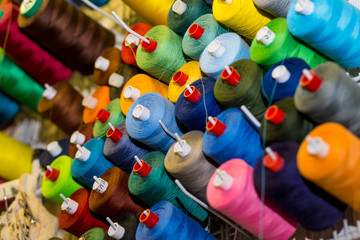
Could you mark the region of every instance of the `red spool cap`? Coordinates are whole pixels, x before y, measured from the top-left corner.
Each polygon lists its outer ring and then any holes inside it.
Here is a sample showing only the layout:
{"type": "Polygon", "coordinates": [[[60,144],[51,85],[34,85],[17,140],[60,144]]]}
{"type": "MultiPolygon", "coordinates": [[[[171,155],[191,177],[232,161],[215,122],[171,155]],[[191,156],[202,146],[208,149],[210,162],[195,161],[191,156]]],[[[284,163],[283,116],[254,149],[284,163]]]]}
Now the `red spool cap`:
{"type": "Polygon", "coordinates": [[[186,83],[189,77],[188,75],[181,71],[177,71],[174,75],[173,77],[173,81],[179,85],[182,86],[186,83]]]}
{"type": "Polygon", "coordinates": [[[53,171],[49,171],[48,168],[45,173],[45,177],[50,180],[54,182],[58,179],[60,172],[60,171],[52,167],[51,166],[52,170],[53,171]]]}
{"type": "Polygon", "coordinates": [[[263,161],[264,166],[270,170],[274,172],[278,172],[279,171],[283,168],[284,164],[284,161],[277,152],[273,151],[274,155],[275,153],[276,158],[275,160],[271,158],[269,154],[266,154],[266,155],[263,161]]]}
{"type": "Polygon", "coordinates": [[[311,71],[309,71],[313,78],[309,79],[303,74],[300,79],[300,85],[306,88],[310,91],[312,92],[316,92],[318,90],[322,83],[322,79],[316,75],[313,71],[309,70],[311,71]]]}
{"type": "Polygon", "coordinates": [[[106,123],[106,122],[110,116],[110,112],[106,111],[108,110],[102,109],[97,113],[96,119],[100,120],[102,123],[106,123]]]}
{"type": "Polygon", "coordinates": [[[116,127],[113,128],[116,130],[111,130],[113,129],[109,128],[106,134],[106,136],[112,140],[112,141],[116,143],[116,142],[120,141],[121,137],[122,139],[123,133],[116,127]]]}
{"type": "Polygon", "coordinates": [[[133,171],[137,173],[143,178],[147,177],[150,172],[152,168],[152,167],[141,159],[140,161],[142,162],[142,166],[141,166],[136,162],[133,167],[133,171]]]}
{"type": "Polygon", "coordinates": [[[196,23],[191,25],[188,31],[189,35],[194,38],[197,39],[201,38],[202,34],[203,36],[204,30],[201,26],[196,23]]]}
{"type": "Polygon", "coordinates": [[[209,120],[206,126],[206,130],[211,132],[212,133],[216,136],[218,137],[222,135],[224,132],[226,128],[226,125],[222,122],[216,118],[214,116],[215,123],[213,126],[209,120]]]}
{"type": "Polygon", "coordinates": [[[149,228],[154,228],[157,224],[159,220],[159,217],[148,209],[147,209],[140,215],[139,220],[139,221],[143,223],[149,228]],[[147,216],[143,213],[147,212],[148,214],[148,216],[147,216]]]}
{"type": "Polygon", "coordinates": [[[265,119],[275,125],[279,124],[283,121],[285,114],[284,112],[275,105],[272,105],[266,110],[265,115],[265,119]]]}
{"type": "Polygon", "coordinates": [[[148,52],[152,52],[156,50],[157,46],[157,42],[156,41],[151,39],[148,37],[145,38],[148,39],[150,42],[150,44],[148,44],[144,41],[143,40],[141,46],[142,48],[143,49],[148,52]]]}
{"type": "Polygon", "coordinates": [[[192,94],[187,88],[184,92],[184,97],[189,101],[193,103],[197,102],[201,97],[201,95],[200,91],[195,88],[194,86],[190,86],[191,90],[192,88],[192,94]]]}
{"type": "Polygon", "coordinates": [[[230,86],[235,86],[241,79],[241,75],[231,66],[229,66],[230,70],[231,70],[231,74],[227,74],[229,73],[224,69],[221,74],[221,78],[227,82],[230,86]]]}

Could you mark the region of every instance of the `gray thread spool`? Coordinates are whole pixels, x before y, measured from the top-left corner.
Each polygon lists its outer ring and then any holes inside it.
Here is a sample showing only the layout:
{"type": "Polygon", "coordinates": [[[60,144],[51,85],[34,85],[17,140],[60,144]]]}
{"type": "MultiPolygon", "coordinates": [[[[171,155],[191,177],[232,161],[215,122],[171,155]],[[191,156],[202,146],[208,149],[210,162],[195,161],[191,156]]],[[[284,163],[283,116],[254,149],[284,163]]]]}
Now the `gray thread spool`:
{"type": "Polygon", "coordinates": [[[286,18],[290,7],[293,1],[294,0],[254,0],[255,5],[265,10],[278,17],[281,17],[286,18]]]}

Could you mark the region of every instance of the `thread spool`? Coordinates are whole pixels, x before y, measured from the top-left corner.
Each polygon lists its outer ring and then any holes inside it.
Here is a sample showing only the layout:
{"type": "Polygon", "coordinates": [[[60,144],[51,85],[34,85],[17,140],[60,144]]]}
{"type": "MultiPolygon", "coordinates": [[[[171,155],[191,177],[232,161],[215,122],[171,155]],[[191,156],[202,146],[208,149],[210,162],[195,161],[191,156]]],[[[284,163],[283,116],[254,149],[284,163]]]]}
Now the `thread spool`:
{"type": "MultiPolygon", "coordinates": [[[[137,49],[140,44],[140,39],[133,35],[128,32],[127,32],[124,39],[122,46],[121,52],[121,56],[124,62],[130,65],[137,67],[136,59],[136,55],[137,49]]],[[[144,36],[151,28],[152,27],[144,23],[137,23],[131,27],[131,29],[142,36],[144,36]]]]}
{"type": "Polygon", "coordinates": [[[297,58],[287,58],[275,64],[264,76],[262,80],[261,91],[262,96],[264,97],[267,103],[269,103],[272,96],[271,103],[276,102],[283,98],[288,97],[293,97],[299,82],[303,69],[310,69],[307,63],[301,59],[297,58]]]}
{"type": "Polygon", "coordinates": [[[359,177],[355,172],[359,165],[359,139],[338,123],[324,123],[314,128],[309,134],[306,140],[304,140],[300,146],[297,156],[297,165],[300,173],[303,177],[317,185],[337,198],[341,201],[347,204],[356,210],[360,209],[359,177]]]}
{"type": "Polygon", "coordinates": [[[71,70],[58,60],[39,46],[33,41],[20,31],[17,23],[17,19],[19,14],[19,10],[17,6],[10,2],[1,6],[0,10],[2,13],[0,20],[0,45],[5,47],[6,52],[16,63],[22,69],[41,85],[48,83],[52,85],[57,82],[69,79],[72,74],[71,70]]]}
{"type": "Polygon", "coordinates": [[[190,85],[191,84],[202,77],[202,74],[200,68],[199,62],[195,61],[190,61],[185,64],[176,72],[172,78],[172,79],[169,84],[168,93],[168,97],[171,102],[176,103],[179,97],[186,88],[186,85],[190,85]]]}
{"type": "Polygon", "coordinates": [[[221,164],[233,158],[240,157],[244,159],[249,165],[254,166],[258,158],[262,152],[259,134],[256,131],[243,116],[241,110],[230,108],[221,113],[217,116],[217,120],[223,123],[226,127],[222,134],[218,136],[214,135],[214,128],[212,123],[208,122],[207,128],[203,140],[202,149],[205,154],[221,164]]]}
{"type": "Polygon", "coordinates": [[[168,98],[168,86],[165,84],[145,74],[137,74],[130,79],[124,86],[120,98],[120,105],[122,113],[127,116],[129,109],[136,99],[142,95],[149,92],[156,92],[160,94],[165,98],[168,98]]]}
{"type": "Polygon", "coordinates": [[[0,131],[0,144],[2,151],[0,159],[1,165],[0,174],[0,178],[7,180],[14,180],[19,178],[24,173],[30,173],[32,168],[31,165],[32,157],[33,153],[33,149],[26,145],[7,135],[0,131]]]}
{"type": "Polygon", "coordinates": [[[106,141],[106,134],[108,130],[109,126],[108,124],[109,122],[113,125],[115,126],[124,121],[125,121],[125,117],[121,112],[121,110],[119,102],[120,98],[115,98],[117,99],[112,100],[105,108],[100,110],[97,114],[97,119],[95,122],[93,130],[93,136],[96,137],[101,138],[106,141]],[[106,115],[108,117],[102,117],[106,115]]]}
{"type": "Polygon", "coordinates": [[[103,193],[100,193],[93,189],[90,194],[89,203],[90,210],[104,217],[114,218],[126,212],[129,212],[139,216],[144,209],[132,201],[129,194],[128,185],[128,174],[116,167],[111,167],[105,172],[101,175],[101,179],[106,181],[108,185],[106,189],[103,193]]]}
{"type": "Polygon", "coordinates": [[[207,212],[196,203],[184,194],[168,176],[165,170],[164,164],[165,154],[159,151],[155,151],[148,154],[142,158],[142,166],[151,165],[151,170],[147,172],[148,176],[143,177],[138,173],[142,174],[142,168],[137,162],[134,166],[134,171],[130,174],[128,186],[130,192],[141,199],[146,203],[152,206],[161,201],[168,201],[175,205],[176,207],[184,210],[194,218],[201,222],[205,220],[207,216],[207,212]]]}
{"type": "Polygon", "coordinates": [[[0,107],[0,125],[2,125],[6,124],[12,120],[17,114],[19,111],[20,107],[18,103],[16,101],[2,93],[1,91],[0,94],[0,102],[2,103],[0,107]]]}
{"type": "Polygon", "coordinates": [[[36,82],[30,77],[20,68],[6,56],[2,49],[0,49],[1,64],[0,73],[1,78],[0,85],[0,90],[20,103],[30,108],[35,111],[42,96],[44,89],[36,82]]]}
{"type": "Polygon", "coordinates": [[[257,194],[253,181],[253,168],[244,161],[240,159],[233,159],[221,165],[218,169],[223,175],[219,176],[218,172],[214,173],[207,187],[207,197],[210,205],[235,222],[249,231],[257,237],[268,240],[272,239],[277,240],[290,238],[296,229],[294,225],[287,221],[269,207],[262,202],[257,194]]]}
{"type": "Polygon", "coordinates": [[[66,138],[58,141],[54,141],[49,143],[48,142],[47,149],[41,153],[39,160],[40,162],[40,166],[44,169],[46,169],[46,166],[51,164],[55,159],[62,155],[67,155],[69,151],[69,148],[70,142],[68,138],[66,138]]]}
{"type": "Polygon", "coordinates": [[[260,65],[266,70],[270,69],[274,64],[283,60],[287,58],[292,58],[294,57],[302,59],[312,68],[318,65],[327,61],[325,57],[293,37],[288,30],[287,25],[286,19],[282,18],[276,18],[267,24],[266,27],[259,31],[258,37],[262,40],[269,36],[269,41],[264,43],[257,39],[254,39],[251,45],[250,50],[250,55],[251,59],[260,65]]]}
{"type": "Polygon", "coordinates": [[[149,148],[145,146],[129,136],[126,130],[125,126],[125,122],[121,122],[118,126],[114,127],[122,133],[121,137],[116,143],[113,139],[113,135],[114,135],[119,131],[114,131],[109,128],[107,135],[108,138],[106,139],[103,151],[104,155],[110,160],[118,167],[129,174],[130,174],[134,165],[136,161],[134,158],[135,155],[139,157],[140,159],[144,156],[149,152],[149,148]]]}
{"type": "Polygon", "coordinates": [[[51,87],[47,87],[48,90],[44,92],[43,96],[40,101],[37,107],[39,113],[43,114],[45,116],[67,134],[70,135],[81,126],[82,122],[82,113],[83,109],[82,102],[83,98],[79,92],[78,92],[67,82],[62,81],[57,83],[51,87]],[[51,91],[51,96],[47,95],[51,91]]]}
{"type": "Polygon", "coordinates": [[[289,21],[288,26],[289,31],[295,36],[299,38],[324,54],[346,68],[354,68],[359,66],[359,57],[360,49],[357,43],[360,38],[358,35],[359,27],[357,26],[358,18],[360,18],[360,11],[349,3],[345,1],[300,1],[294,1],[289,10],[288,17],[289,21]],[[304,10],[299,7],[302,2],[304,3],[304,10]]]}
{"type": "Polygon", "coordinates": [[[149,92],[151,93],[146,93],[135,100],[135,101],[128,111],[131,115],[126,118],[126,126],[129,136],[143,143],[152,148],[166,153],[174,142],[174,140],[166,134],[160,125],[158,120],[161,120],[170,131],[182,135],[181,131],[176,124],[175,113],[175,108],[173,104],[158,93],[149,92]]]}
{"type": "Polygon", "coordinates": [[[263,74],[263,70],[253,61],[249,59],[242,59],[233,63],[230,65],[231,76],[226,69],[223,69],[221,75],[217,80],[214,87],[214,95],[217,101],[221,104],[227,108],[238,108],[242,105],[246,106],[258,120],[261,120],[266,109],[265,105],[261,98],[260,90],[261,82],[263,74]],[[231,82],[235,80],[235,82],[231,82]]]}
{"type": "Polygon", "coordinates": [[[67,65],[85,75],[92,74],[96,58],[107,48],[114,45],[115,39],[114,34],[109,31],[77,9],[68,2],[60,0],[53,1],[45,0],[37,0],[33,6],[27,7],[25,1],[21,4],[21,9],[18,21],[19,28],[42,46],[67,65]]]}
{"type": "MultiPolygon", "coordinates": [[[[113,219],[113,222],[118,223],[118,225],[124,228],[125,230],[123,237],[122,236],[121,240],[134,240],[135,238],[136,231],[139,221],[137,216],[131,213],[124,213],[113,219]]],[[[110,225],[108,232],[104,238],[104,240],[113,240],[113,239],[109,234],[109,232],[111,227],[110,225]]]]}
{"type": "Polygon", "coordinates": [[[81,234],[80,240],[84,240],[82,239],[89,240],[102,240],[105,236],[106,235],[105,231],[101,228],[96,227],[89,230],[82,235],[81,234]]]}
{"type": "Polygon", "coordinates": [[[277,17],[281,17],[286,18],[290,7],[293,1],[294,0],[283,0],[279,1],[271,0],[255,0],[254,3],[256,6],[272,14],[277,17]]]}
{"type": "Polygon", "coordinates": [[[187,30],[190,25],[199,17],[205,14],[211,14],[212,12],[211,8],[209,8],[203,0],[175,0],[172,5],[168,13],[167,18],[167,23],[170,29],[181,36],[183,36],[187,30]]]}
{"type": "Polygon", "coordinates": [[[216,20],[237,32],[237,33],[246,37],[250,39],[254,39],[257,31],[267,24],[271,20],[271,16],[260,10],[255,7],[253,1],[249,0],[242,0],[238,1],[215,1],[213,5],[213,13],[216,20]]]}
{"type": "Polygon", "coordinates": [[[80,183],[90,190],[94,182],[93,176],[99,177],[108,169],[115,166],[108,160],[107,160],[103,154],[104,141],[99,138],[94,138],[85,143],[81,150],[82,151],[78,150],[72,164],[71,171],[72,176],[80,183]],[[90,153],[87,152],[90,151],[90,153]]]}
{"type": "Polygon", "coordinates": [[[305,114],[316,123],[333,122],[337,122],[345,126],[349,130],[357,136],[360,136],[360,124],[357,120],[360,116],[357,110],[357,104],[360,99],[360,92],[358,86],[351,78],[346,75],[345,71],[340,68],[340,66],[333,62],[329,62],[320,65],[309,72],[310,76],[306,77],[304,74],[300,79],[300,83],[296,90],[294,99],[296,108],[301,112],[305,114]]]}
{"type": "Polygon", "coordinates": [[[220,35],[229,32],[226,30],[217,23],[212,14],[204,14],[195,20],[189,27],[185,33],[183,38],[182,43],[183,52],[188,56],[194,60],[198,61],[201,54],[208,44],[210,44],[216,37],[220,35]]]}
{"type": "Polygon", "coordinates": [[[207,232],[196,222],[191,219],[169,202],[165,201],[161,201],[148,210],[150,214],[154,214],[157,221],[155,227],[150,227],[148,223],[152,215],[146,216],[144,212],[140,217],[140,223],[137,229],[136,234],[136,239],[152,240],[175,239],[191,239],[198,240],[203,239],[210,240],[214,240],[215,238],[207,232]]]}
{"type": "Polygon", "coordinates": [[[78,149],[77,150],[76,144],[84,145],[86,142],[93,138],[93,131],[94,123],[87,123],[89,124],[84,124],[80,126],[80,128],[71,135],[70,142],[69,151],[68,155],[72,158],[74,158],[76,153],[78,149]]]}
{"type": "Polygon", "coordinates": [[[166,155],[164,163],[165,167],[168,172],[182,183],[191,193],[202,201],[207,203],[206,194],[206,187],[212,175],[215,170],[215,168],[212,164],[208,162],[202,151],[202,145],[203,133],[199,131],[192,131],[183,135],[181,139],[186,142],[184,144],[189,145],[191,149],[186,156],[180,156],[183,152],[184,148],[177,142],[170,148],[166,155]]]}
{"type": "Polygon", "coordinates": [[[95,62],[93,75],[94,79],[94,82],[99,85],[108,85],[109,83],[109,79],[112,73],[113,73],[118,69],[120,68],[123,63],[121,57],[121,50],[115,47],[108,47],[98,56],[95,62]]]}
{"type": "Polygon", "coordinates": [[[127,64],[123,64],[117,71],[110,76],[109,81],[110,95],[110,99],[112,100],[121,96],[121,93],[125,84],[134,76],[141,72],[140,71],[140,70],[127,64]]]}
{"type": "Polygon", "coordinates": [[[93,94],[89,95],[83,99],[82,104],[84,107],[82,118],[84,123],[91,123],[96,121],[96,118],[97,114],[101,109],[106,107],[110,102],[110,96],[109,87],[107,86],[101,86],[97,88],[93,94]]]}
{"type": "Polygon", "coordinates": [[[212,7],[213,4],[213,0],[205,0],[206,4],[211,7],[212,7]]]}
{"type": "Polygon", "coordinates": [[[343,217],[346,205],[342,203],[318,187],[302,178],[298,170],[296,163],[296,156],[299,146],[296,142],[283,142],[270,145],[271,149],[277,157],[283,159],[283,165],[281,169],[276,172],[266,165],[276,164],[276,159],[272,160],[269,154],[261,156],[257,162],[254,169],[254,184],[259,193],[264,186],[266,197],[268,198],[302,225],[306,230],[316,232],[325,230],[334,226],[343,217]],[[264,164],[265,166],[265,172],[264,179],[265,185],[262,184],[262,170],[264,164]]]}
{"type": "Polygon", "coordinates": [[[73,193],[70,197],[70,199],[76,202],[79,205],[73,215],[66,212],[63,206],[59,216],[59,228],[60,228],[78,237],[79,237],[86,232],[91,229],[95,227],[99,227],[106,231],[108,227],[104,223],[97,219],[90,213],[89,208],[88,202],[89,198],[89,193],[87,189],[81,188],[73,193]]]}
{"type": "Polygon", "coordinates": [[[61,204],[63,201],[59,194],[62,193],[66,197],[68,197],[77,190],[83,187],[75,181],[72,177],[71,172],[71,168],[72,160],[69,156],[63,155],[55,159],[56,160],[51,163],[50,167],[53,171],[47,170],[44,177],[42,181],[41,191],[43,196],[61,204]],[[59,172],[57,178],[52,177],[57,170],[59,172]]]}
{"type": "Polygon", "coordinates": [[[197,130],[205,132],[206,128],[207,118],[209,116],[217,116],[222,111],[220,107],[215,99],[214,94],[214,90],[215,80],[209,77],[205,77],[196,81],[190,85],[190,88],[195,88],[201,95],[196,102],[192,102],[191,98],[194,93],[191,94],[189,90],[185,90],[179,97],[175,105],[175,113],[176,119],[186,126],[187,129],[192,130],[197,130]]]}
{"type": "Polygon", "coordinates": [[[139,67],[148,73],[168,84],[175,73],[178,69],[186,63],[183,54],[181,46],[182,40],[179,36],[170,29],[162,25],[154,27],[146,33],[145,37],[147,37],[154,41],[157,44],[155,48],[148,51],[142,48],[147,48],[148,44],[144,42],[141,43],[142,47],[138,48],[136,54],[136,61],[139,67]]]}
{"type": "Polygon", "coordinates": [[[241,59],[250,59],[249,51],[249,47],[245,41],[238,35],[234,33],[225,33],[215,38],[204,50],[200,57],[199,61],[201,69],[204,73],[210,77],[217,79],[226,65],[229,65],[234,62],[241,59]]]}

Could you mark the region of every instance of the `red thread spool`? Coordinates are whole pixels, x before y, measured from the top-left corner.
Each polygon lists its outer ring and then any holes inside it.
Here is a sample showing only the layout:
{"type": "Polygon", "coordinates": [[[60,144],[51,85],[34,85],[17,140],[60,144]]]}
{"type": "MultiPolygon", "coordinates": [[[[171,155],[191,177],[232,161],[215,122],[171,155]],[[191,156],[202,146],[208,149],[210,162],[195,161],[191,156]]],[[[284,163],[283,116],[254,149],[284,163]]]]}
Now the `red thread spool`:
{"type": "Polygon", "coordinates": [[[188,75],[181,71],[177,71],[174,75],[173,77],[173,81],[179,85],[182,86],[186,83],[189,77],[188,75]]]}
{"type": "Polygon", "coordinates": [[[204,32],[204,30],[201,26],[196,23],[191,25],[188,31],[189,35],[195,39],[200,39],[204,32]]]}
{"type": "Polygon", "coordinates": [[[144,41],[142,41],[141,47],[146,51],[151,53],[151,52],[155,51],[157,47],[157,43],[156,41],[151,39],[147,37],[145,38],[149,40],[149,44],[144,41]]]}
{"type": "Polygon", "coordinates": [[[201,97],[201,95],[200,91],[195,88],[194,86],[190,86],[190,87],[192,91],[192,94],[187,88],[184,92],[184,97],[189,101],[193,103],[197,102],[201,97]]]}
{"type": "Polygon", "coordinates": [[[265,154],[267,155],[264,157],[263,163],[265,167],[274,172],[278,172],[279,171],[283,168],[284,164],[284,161],[277,152],[273,151],[275,152],[273,152],[276,157],[276,159],[272,159],[269,154],[265,154]]]}
{"type": "Polygon", "coordinates": [[[140,161],[142,162],[142,166],[140,166],[137,162],[134,164],[133,171],[137,173],[143,178],[147,177],[150,172],[152,168],[152,167],[141,159],[140,161]]]}
{"type": "Polygon", "coordinates": [[[265,119],[275,125],[279,124],[283,121],[285,114],[285,113],[275,105],[273,105],[267,109],[265,113],[265,119]]]}
{"type": "Polygon", "coordinates": [[[159,217],[148,209],[147,209],[140,215],[139,220],[139,221],[143,223],[149,228],[154,228],[157,224],[159,220],[159,217]],[[148,215],[146,217],[145,213],[146,211],[148,215]]]}
{"type": "Polygon", "coordinates": [[[316,75],[313,71],[310,70],[309,73],[310,73],[312,77],[310,79],[308,78],[303,74],[300,79],[300,85],[306,88],[310,91],[312,92],[316,92],[318,90],[322,83],[322,79],[316,75]]]}
{"type": "Polygon", "coordinates": [[[106,136],[112,140],[112,141],[116,143],[116,142],[120,141],[121,137],[122,139],[123,133],[115,126],[114,125],[114,129],[113,131],[110,127],[106,134],[106,136]]]}
{"type": "Polygon", "coordinates": [[[100,110],[99,111],[96,117],[98,121],[99,119],[102,123],[106,123],[106,122],[110,116],[110,112],[106,111],[108,110],[102,109],[100,110]]]}
{"type": "Polygon", "coordinates": [[[221,74],[221,78],[225,81],[231,86],[236,86],[237,84],[241,79],[241,75],[231,66],[230,67],[231,73],[229,74],[226,69],[223,70],[221,74]]]}
{"type": "Polygon", "coordinates": [[[209,131],[216,136],[219,137],[223,134],[226,128],[226,125],[222,122],[216,118],[214,117],[215,122],[214,126],[209,120],[206,126],[206,130],[209,131]]]}
{"type": "Polygon", "coordinates": [[[48,168],[45,173],[45,177],[54,182],[56,181],[59,176],[60,172],[60,171],[52,167],[51,166],[52,170],[51,172],[48,168]]]}

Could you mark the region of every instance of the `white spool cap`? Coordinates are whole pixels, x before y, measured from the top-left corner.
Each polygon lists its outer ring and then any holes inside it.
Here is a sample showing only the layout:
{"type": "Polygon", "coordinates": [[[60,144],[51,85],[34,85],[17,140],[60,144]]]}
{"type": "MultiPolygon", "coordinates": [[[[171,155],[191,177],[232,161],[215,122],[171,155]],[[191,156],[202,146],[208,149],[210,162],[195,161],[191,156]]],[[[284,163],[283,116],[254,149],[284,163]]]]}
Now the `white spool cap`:
{"type": "Polygon", "coordinates": [[[189,144],[187,144],[185,140],[181,140],[183,146],[178,142],[175,143],[174,148],[174,152],[176,153],[181,157],[186,157],[190,152],[192,148],[191,147],[189,144]]]}
{"type": "Polygon", "coordinates": [[[124,77],[121,75],[116,73],[112,73],[109,78],[109,85],[113,86],[114,87],[119,88],[123,85],[124,81],[124,77]]]}
{"type": "Polygon", "coordinates": [[[78,207],[79,204],[75,201],[69,198],[67,198],[68,200],[68,202],[64,201],[63,202],[61,206],[61,209],[67,212],[72,215],[77,211],[78,207]]]}
{"type": "Polygon", "coordinates": [[[266,26],[265,26],[259,30],[256,35],[257,42],[258,41],[259,41],[263,44],[267,46],[272,43],[276,35],[275,34],[275,33],[266,26]]]}
{"type": "Polygon", "coordinates": [[[45,84],[45,89],[43,93],[43,97],[47,99],[47,100],[51,100],[56,96],[57,92],[57,90],[51,86],[47,84],[45,84]]]}
{"type": "Polygon", "coordinates": [[[215,40],[211,42],[208,47],[208,53],[213,56],[216,57],[220,57],[224,54],[225,50],[225,49],[224,45],[223,47],[220,41],[216,40],[215,40]]]}
{"type": "Polygon", "coordinates": [[[62,152],[62,148],[61,147],[57,141],[52,141],[54,142],[50,142],[47,146],[47,150],[50,154],[52,157],[56,157],[62,152]]]}
{"type": "Polygon", "coordinates": [[[110,61],[107,59],[101,56],[100,56],[96,59],[95,64],[95,68],[100,70],[102,71],[106,71],[108,68],[110,64],[110,61]]]}
{"type": "Polygon", "coordinates": [[[233,1],[231,0],[224,0],[222,1],[228,4],[229,4],[233,1]]]}
{"type": "Polygon", "coordinates": [[[216,169],[217,175],[215,177],[214,182],[214,186],[217,187],[224,189],[222,190],[227,190],[232,186],[233,182],[233,178],[229,175],[225,171],[217,169],[217,171],[216,169]]]}
{"type": "Polygon", "coordinates": [[[128,99],[132,99],[130,100],[135,101],[139,96],[140,98],[140,94],[141,94],[140,90],[134,87],[130,86],[129,86],[124,89],[124,93],[123,93],[124,98],[128,99]]]}
{"type": "Polygon", "coordinates": [[[272,71],[271,75],[274,80],[279,83],[283,83],[287,82],[290,78],[291,75],[287,68],[283,65],[279,65],[272,71]]]}
{"type": "Polygon", "coordinates": [[[92,189],[96,191],[101,194],[103,194],[106,190],[108,186],[108,182],[102,179],[103,178],[99,178],[98,177],[99,183],[96,179],[92,187],[92,189]]]}
{"type": "Polygon", "coordinates": [[[71,135],[70,140],[70,141],[72,144],[76,144],[83,145],[85,141],[85,137],[86,138],[84,134],[83,134],[78,131],[76,131],[71,135]]]}
{"type": "Polygon", "coordinates": [[[90,151],[84,147],[82,147],[82,151],[78,150],[76,153],[75,158],[76,158],[81,161],[87,161],[91,154],[91,151],[90,151]]]}
{"type": "Polygon", "coordinates": [[[314,3],[312,1],[308,0],[297,0],[296,4],[295,5],[295,11],[298,13],[305,15],[310,15],[314,10],[314,3]]]}
{"type": "Polygon", "coordinates": [[[117,223],[115,221],[114,226],[115,224],[116,228],[115,230],[111,225],[108,229],[108,235],[113,238],[117,240],[118,240],[122,239],[125,233],[125,229],[117,223]]]}
{"type": "Polygon", "coordinates": [[[172,7],[172,11],[178,14],[178,15],[182,15],[186,10],[187,8],[187,4],[184,2],[180,0],[176,0],[173,5],[172,7]]]}
{"type": "Polygon", "coordinates": [[[145,120],[149,119],[151,112],[150,114],[150,110],[142,105],[138,104],[133,110],[132,114],[134,118],[138,119],[139,120],[145,121],[145,120]]]}
{"type": "Polygon", "coordinates": [[[89,94],[88,96],[87,94],[87,96],[83,98],[82,103],[83,106],[88,108],[93,109],[95,108],[98,102],[98,99],[94,98],[93,96],[89,94]]]}
{"type": "Polygon", "coordinates": [[[330,149],[330,146],[320,137],[313,137],[307,136],[306,139],[308,143],[307,146],[307,151],[310,155],[314,155],[320,158],[322,158],[326,157],[329,153],[330,149]]]}
{"type": "Polygon", "coordinates": [[[126,38],[125,37],[125,42],[127,46],[129,46],[133,48],[138,46],[140,43],[140,39],[134,35],[132,34],[128,34],[126,38]]]}

